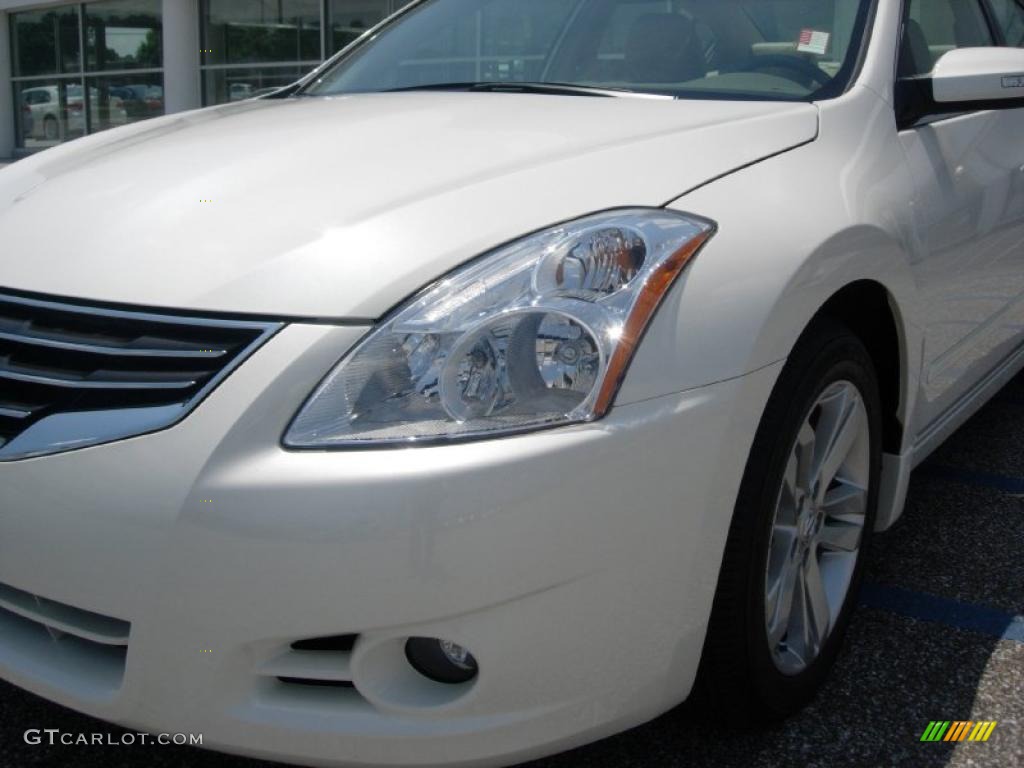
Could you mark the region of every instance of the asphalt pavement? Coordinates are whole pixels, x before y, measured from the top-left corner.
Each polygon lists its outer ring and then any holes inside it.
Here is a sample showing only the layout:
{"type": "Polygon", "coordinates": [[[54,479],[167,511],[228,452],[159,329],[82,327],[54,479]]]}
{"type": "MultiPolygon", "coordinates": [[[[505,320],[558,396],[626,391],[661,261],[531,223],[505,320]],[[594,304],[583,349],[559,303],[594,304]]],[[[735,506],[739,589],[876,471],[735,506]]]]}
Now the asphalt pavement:
{"type": "MultiPolygon", "coordinates": [[[[1024,760],[1024,378],[1022,374],[914,473],[905,515],[892,530],[874,539],[866,587],[837,668],[817,700],[805,712],[775,727],[752,731],[737,730],[688,703],[636,730],[527,766],[531,768],[628,768],[632,766],[667,768],[896,768],[1020,768],[1024,760]],[[921,742],[921,737],[931,721],[997,721],[988,742],[921,742]]],[[[66,732],[121,732],[117,729],[0,683],[0,766],[106,766],[110,768],[268,768],[272,765],[184,747],[160,746],[29,746],[22,737],[27,728],[58,728],[66,732]]]]}

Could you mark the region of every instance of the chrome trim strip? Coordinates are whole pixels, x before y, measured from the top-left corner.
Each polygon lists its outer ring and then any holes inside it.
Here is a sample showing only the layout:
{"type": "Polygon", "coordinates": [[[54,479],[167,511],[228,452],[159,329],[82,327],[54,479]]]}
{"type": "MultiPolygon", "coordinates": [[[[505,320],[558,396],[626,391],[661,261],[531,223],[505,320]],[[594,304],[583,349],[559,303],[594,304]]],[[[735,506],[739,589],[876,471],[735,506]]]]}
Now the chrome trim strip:
{"type": "Polygon", "coordinates": [[[163,390],[186,389],[196,384],[198,380],[173,380],[165,382],[155,382],[72,379],[24,373],[13,370],[0,361],[0,379],[10,380],[56,387],[76,389],[109,390],[163,390]]]}
{"type": "Polygon", "coordinates": [[[116,356],[182,359],[213,359],[226,355],[226,350],[211,349],[207,350],[189,349],[174,350],[170,349],[148,349],[65,341],[46,335],[31,333],[22,334],[0,331],[0,339],[17,343],[85,353],[116,356]]]}
{"type": "Polygon", "coordinates": [[[0,288],[0,304],[5,303],[71,313],[175,325],[183,325],[214,328],[223,328],[254,329],[274,324],[258,320],[251,321],[210,319],[167,313],[162,314],[158,311],[132,310],[90,306],[87,299],[81,304],[64,301],[32,298],[6,293],[0,288]]]}
{"type": "Polygon", "coordinates": [[[19,419],[23,419],[32,415],[33,411],[10,407],[0,405],[0,417],[19,419]]]}

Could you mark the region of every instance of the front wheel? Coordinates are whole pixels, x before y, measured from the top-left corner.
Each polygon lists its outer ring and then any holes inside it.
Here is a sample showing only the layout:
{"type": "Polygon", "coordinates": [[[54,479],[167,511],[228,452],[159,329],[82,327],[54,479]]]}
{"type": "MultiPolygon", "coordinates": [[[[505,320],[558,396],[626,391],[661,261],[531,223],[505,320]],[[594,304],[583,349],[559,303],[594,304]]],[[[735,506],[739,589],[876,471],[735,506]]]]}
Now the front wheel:
{"type": "Polygon", "coordinates": [[[823,681],[838,652],[856,597],[876,513],[881,455],[881,420],[877,377],[869,354],[859,339],[837,322],[821,321],[804,334],[787,363],[770,398],[756,436],[742,482],[722,564],[700,674],[700,683],[716,707],[749,722],[771,720],[786,716],[808,703],[823,681]]]}

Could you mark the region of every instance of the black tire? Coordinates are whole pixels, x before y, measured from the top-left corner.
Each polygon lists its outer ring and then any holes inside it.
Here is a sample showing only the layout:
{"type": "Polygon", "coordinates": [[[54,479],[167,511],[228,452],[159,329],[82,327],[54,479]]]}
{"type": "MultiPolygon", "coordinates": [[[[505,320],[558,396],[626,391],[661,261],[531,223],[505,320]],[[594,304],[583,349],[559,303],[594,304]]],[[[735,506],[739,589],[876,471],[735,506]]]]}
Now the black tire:
{"type": "Polygon", "coordinates": [[[870,355],[858,337],[836,321],[825,319],[818,321],[802,335],[783,370],[766,407],[749,456],[726,545],[698,677],[698,693],[708,699],[713,709],[740,726],[776,721],[798,711],[813,699],[834,663],[856,601],[877,510],[881,457],[881,408],[877,377],[870,355]],[[867,411],[870,431],[870,480],[860,552],[845,601],[817,658],[798,674],[782,675],[772,658],[765,622],[765,573],[775,509],[786,465],[800,429],[812,407],[830,384],[844,380],[857,385],[867,411]]]}

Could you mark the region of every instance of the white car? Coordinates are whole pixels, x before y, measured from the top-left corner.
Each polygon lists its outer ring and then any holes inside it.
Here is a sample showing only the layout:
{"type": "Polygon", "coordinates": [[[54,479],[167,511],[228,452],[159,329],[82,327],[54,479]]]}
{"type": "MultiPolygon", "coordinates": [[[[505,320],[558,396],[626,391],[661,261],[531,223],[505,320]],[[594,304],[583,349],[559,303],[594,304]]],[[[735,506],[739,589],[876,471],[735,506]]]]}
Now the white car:
{"type": "Polygon", "coordinates": [[[23,123],[23,131],[26,139],[41,139],[52,143],[60,140],[62,114],[66,114],[67,131],[72,136],[81,136],[84,132],[84,118],[81,85],[67,85],[64,95],[66,100],[65,106],[61,108],[59,88],[55,85],[29,87],[21,91],[21,99],[23,115],[30,116],[30,120],[23,123]]]}
{"type": "Polygon", "coordinates": [[[422,0],[388,20],[296,85],[265,98],[130,125],[45,151],[0,173],[0,676],[50,700],[138,730],[203,735],[204,747],[300,763],[361,766],[504,765],[566,749],[642,723],[695,694],[752,723],[786,716],[811,700],[838,654],[872,536],[900,516],[911,470],[1024,364],[1024,51],[1004,45],[1024,11],[1016,0],[422,0]]]}

